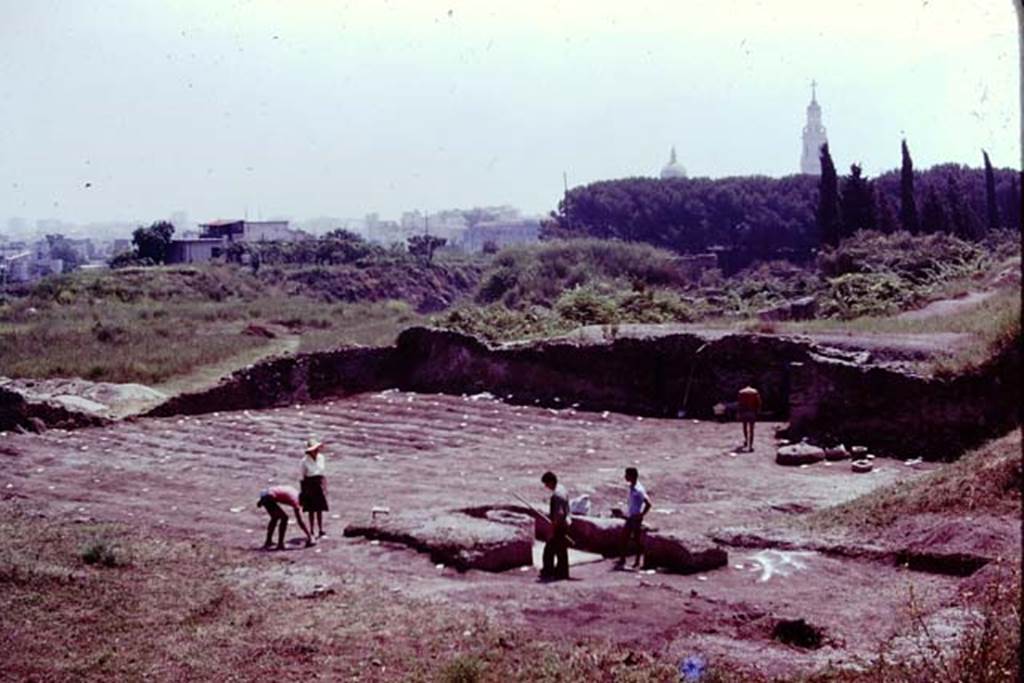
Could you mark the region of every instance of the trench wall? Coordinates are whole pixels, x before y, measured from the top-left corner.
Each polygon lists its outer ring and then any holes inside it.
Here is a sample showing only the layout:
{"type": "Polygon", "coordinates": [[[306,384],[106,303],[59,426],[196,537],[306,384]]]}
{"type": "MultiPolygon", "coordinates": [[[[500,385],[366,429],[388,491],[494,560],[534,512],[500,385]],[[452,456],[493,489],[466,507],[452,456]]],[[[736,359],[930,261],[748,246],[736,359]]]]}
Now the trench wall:
{"type": "Polygon", "coordinates": [[[39,432],[51,427],[70,429],[103,425],[109,423],[109,420],[93,415],[72,411],[55,404],[37,401],[28,401],[19,393],[0,387],[0,431],[26,430],[39,432]]]}
{"type": "Polygon", "coordinates": [[[592,341],[565,339],[492,347],[469,335],[414,327],[402,333],[393,347],[343,349],[276,359],[239,371],[208,391],[178,396],[148,413],[157,416],[273,407],[390,388],[431,393],[467,394],[489,392],[508,402],[666,417],[712,418],[715,404],[734,402],[736,389],[750,381],[762,391],[765,419],[790,420],[784,435],[825,444],[865,445],[880,455],[945,459],[1020,424],[1020,357],[1016,347],[979,371],[949,380],[927,378],[853,360],[854,355],[817,346],[806,340],[749,334],[722,335],[715,338],[684,334],[592,341]]]}
{"type": "Polygon", "coordinates": [[[563,407],[574,404],[585,410],[607,410],[669,418],[683,411],[690,417],[712,418],[715,404],[735,401],[737,389],[750,381],[760,388],[766,413],[778,419],[787,416],[790,362],[808,359],[811,347],[807,342],[760,335],[725,335],[713,340],[693,334],[674,334],[641,338],[622,338],[599,342],[552,340],[520,345],[491,348],[475,338],[452,332],[415,328],[401,334],[396,345],[403,364],[403,390],[450,393],[490,392],[510,402],[563,407]]]}
{"type": "Polygon", "coordinates": [[[210,412],[265,408],[349,395],[393,387],[400,383],[395,347],[378,348],[354,348],[276,358],[249,367],[234,373],[209,390],[179,395],[156,407],[146,415],[152,416],[168,416],[182,414],[202,414],[210,412]]]}
{"type": "Polygon", "coordinates": [[[794,439],[804,437],[823,443],[863,444],[881,453],[909,458],[922,457],[928,460],[951,459],[992,437],[1001,435],[1021,424],[1021,368],[1019,347],[1013,346],[978,371],[947,379],[924,377],[875,366],[866,366],[813,355],[809,362],[793,363],[790,368],[790,424],[784,434],[794,439]]]}

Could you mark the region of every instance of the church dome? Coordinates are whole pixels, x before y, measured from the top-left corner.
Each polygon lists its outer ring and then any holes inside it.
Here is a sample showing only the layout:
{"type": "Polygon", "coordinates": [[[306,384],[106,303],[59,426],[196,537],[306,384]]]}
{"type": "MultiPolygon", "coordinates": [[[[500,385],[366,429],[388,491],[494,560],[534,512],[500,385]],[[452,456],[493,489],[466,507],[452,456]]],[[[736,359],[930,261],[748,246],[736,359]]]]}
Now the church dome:
{"type": "Polygon", "coordinates": [[[671,150],[669,162],[662,168],[660,175],[661,179],[682,178],[688,177],[685,167],[678,163],[674,145],[671,150]]]}

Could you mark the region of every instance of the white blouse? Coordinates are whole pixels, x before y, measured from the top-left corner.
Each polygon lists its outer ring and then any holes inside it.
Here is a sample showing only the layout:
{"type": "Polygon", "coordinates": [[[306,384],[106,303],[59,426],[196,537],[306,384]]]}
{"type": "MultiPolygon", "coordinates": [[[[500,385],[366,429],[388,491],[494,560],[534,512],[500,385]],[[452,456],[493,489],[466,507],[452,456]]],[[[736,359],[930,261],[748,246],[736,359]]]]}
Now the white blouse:
{"type": "Polygon", "coordinates": [[[325,473],[325,459],[322,453],[317,453],[315,459],[305,455],[302,460],[302,474],[303,478],[318,476],[323,476],[325,473]]]}

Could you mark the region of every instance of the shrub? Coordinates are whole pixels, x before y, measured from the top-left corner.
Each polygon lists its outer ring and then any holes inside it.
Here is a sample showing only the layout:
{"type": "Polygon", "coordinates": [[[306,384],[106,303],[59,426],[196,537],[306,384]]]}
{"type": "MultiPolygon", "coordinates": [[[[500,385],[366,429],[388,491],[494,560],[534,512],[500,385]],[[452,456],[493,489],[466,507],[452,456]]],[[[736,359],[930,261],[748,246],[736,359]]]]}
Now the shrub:
{"type": "Polygon", "coordinates": [[[656,323],[691,322],[696,319],[697,315],[693,307],[683,301],[677,293],[665,290],[644,289],[626,294],[619,302],[619,316],[622,322],[641,323],[656,323]]]}
{"type": "Polygon", "coordinates": [[[102,539],[98,539],[88,544],[81,552],[81,559],[85,564],[111,568],[122,566],[126,566],[128,562],[121,549],[113,545],[108,541],[102,539]]]}
{"type": "Polygon", "coordinates": [[[580,325],[605,324],[610,324],[618,321],[619,317],[616,302],[611,298],[598,292],[595,287],[576,287],[560,296],[555,305],[555,309],[562,318],[580,325]]]}
{"type": "Polygon", "coordinates": [[[479,657],[472,655],[460,655],[450,662],[443,670],[441,678],[445,683],[476,683],[481,680],[485,669],[484,663],[479,657]]]}
{"type": "Polygon", "coordinates": [[[916,298],[913,290],[898,276],[891,273],[847,273],[828,281],[827,288],[819,307],[819,313],[825,317],[835,317],[846,319],[868,316],[890,314],[905,308],[916,298]]]}

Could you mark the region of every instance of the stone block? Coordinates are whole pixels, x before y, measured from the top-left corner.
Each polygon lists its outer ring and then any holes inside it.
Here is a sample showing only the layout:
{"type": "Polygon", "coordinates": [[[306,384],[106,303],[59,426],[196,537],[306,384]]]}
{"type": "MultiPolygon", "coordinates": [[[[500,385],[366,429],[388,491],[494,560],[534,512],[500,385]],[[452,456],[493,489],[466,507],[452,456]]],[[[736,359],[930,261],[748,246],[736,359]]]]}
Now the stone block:
{"type": "Polygon", "coordinates": [[[776,464],[787,466],[796,466],[816,463],[825,459],[825,453],[822,448],[803,443],[780,447],[777,451],[776,458],[776,464]]]}
{"type": "Polygon", "coordinates": [[[646,535],[644,561],[645,567],[662,569],[672,572],[689,574],[713,570],[728,565],[727,551],[719,547],[706,537],[694,534],[668,533],[652,533],[646,535]]]}
{"type": "Polygon", "coordinates": [[[530,519],[524,515],[512,520],[506,512],[499,520],[472,516],[460,511],[438,512],[408,512],[379,517],[364,523],[349,524],[343,532],[346,537],[362,537],[400,543],[430,555],[432,561],[452,566],[461,571],[472,569],[497,572],[532,564],[533,531],[530,519]]]}

